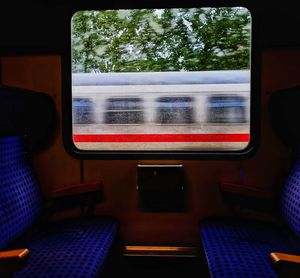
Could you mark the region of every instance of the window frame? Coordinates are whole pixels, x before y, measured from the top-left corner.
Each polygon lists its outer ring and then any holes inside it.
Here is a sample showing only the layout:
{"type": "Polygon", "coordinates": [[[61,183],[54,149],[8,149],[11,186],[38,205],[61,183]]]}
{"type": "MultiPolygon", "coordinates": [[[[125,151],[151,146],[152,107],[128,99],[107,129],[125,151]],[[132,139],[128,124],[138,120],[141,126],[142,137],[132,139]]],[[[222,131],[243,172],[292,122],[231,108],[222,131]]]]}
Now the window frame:
{"type": "Polygon", "coordinates": [[[260,133],[260,98],[261,82],[260,78],[261,72],[260,68],[261,62],[259,40],[259,15],[251,4],[242,0],[238,1],[204,1],[200,4],[196,1],[188,1],[184,3],[176,0],[171,3],[148,2],[140,3],[125,2],[117,4],[116,3],[92,4],[94,3],[77,5],[70,12],[68,22],[70,23],[74,13],[81,10],[107,10],[120,9],[175,8],[220,7],[244,7],[248,9],[251,14],[252,19],[251,26],[251,51],[250,62],[251,66],[250,77],[251,82],[250,91],[250,139],[246,148],[241,150],[227,150],[223,151],[217,150],[210,150],[188,151],[184,150],[172,151],[154,151],[150,150],[140,151],[128,151],[82,150],[77,148],[73,142],[72,125],[72,97],[71,70],[72,66],[71,55],[71,23],[67,31],[68,35],[65,54],[62,58],[62,129],[64,146],[68,153],[74,157],[80,159],[152,159],[157,160],[168,159],[184,159],[188,160],[203,159],[244,159],[249,157],[255,153],[259,145],[260,133]]]}

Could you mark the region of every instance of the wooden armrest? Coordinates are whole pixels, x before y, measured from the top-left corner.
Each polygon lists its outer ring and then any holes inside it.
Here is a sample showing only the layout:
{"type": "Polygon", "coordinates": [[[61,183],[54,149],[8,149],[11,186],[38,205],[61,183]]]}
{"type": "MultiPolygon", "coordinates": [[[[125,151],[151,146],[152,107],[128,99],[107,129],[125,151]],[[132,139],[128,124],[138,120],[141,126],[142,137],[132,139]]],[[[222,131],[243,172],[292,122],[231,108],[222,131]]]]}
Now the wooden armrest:
{"type": "Polygon", "coordinates": [[[273,194],[269,191],[265,190],[252,186],[243,185],[239,184],[227,183],[221,183],[220,186],[221,191],[233,193],[237,194],[244,195],[251,197],[265,198],[268,199],[273,198],[273,194]]]}
{"type": "Polygon", "coordinates": [[[51,205],[49,207],[47,213],[50,215],[59,211],[71,209],[76,208],[81,208],[82,214],[93,214],[97,203],[101,202],[103,199],[103,188],[101,180],[96,182],[79,184],[66,187],[56,190],[49,194],[49,197],[51,205]]]}
{"type": "Polygon", "coordinates": [[[275,252],[270,254],[270,257],[273,264],[287,263],[291,263],[300,264],[300,256],[296,255],[289,254],[285,253],[277,253],[275,252]]]}
{"type": "Polygon", "coordinates": [[[29,250],[25,248],[26,249],[19,249],[3,251],[0,251],[0,261],[8,260],[13,259],[19,260],[23,260],[27,258],[29,254],[29,250]]]}
{"type": "Polygon", "coordinates": [[[0,251],[0,273],[5,274],[10,274],[19,270],[24,266],[30,253],[28,249],[16,249],[14,250],[0,251]]]}
{"type": "Polygon", "coordinates": [[[300,256],[290,254],[274,252],[270,254],[270,258],[278,275],[278,277],[289,278],[300,277],[300,256]]]}
{"type": "Polygon", "coordinates": [[[102,182],[100,181],[97,182],[85,183],[74,185],[69,186],[52,191],[49,195],[49,197],[53,198],[60,197],[76,195],[86,193],[88,193],[100,191],[102,190],[102,182]]]}

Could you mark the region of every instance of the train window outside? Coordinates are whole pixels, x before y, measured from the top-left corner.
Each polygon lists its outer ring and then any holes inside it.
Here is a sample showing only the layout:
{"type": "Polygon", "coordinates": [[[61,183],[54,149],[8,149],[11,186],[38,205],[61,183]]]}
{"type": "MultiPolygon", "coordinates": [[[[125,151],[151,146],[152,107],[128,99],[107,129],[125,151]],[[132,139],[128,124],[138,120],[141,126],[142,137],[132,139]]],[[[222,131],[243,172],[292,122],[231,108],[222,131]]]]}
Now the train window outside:
{"type": "Polygon", "coordinates": [[[213,96],[208,98],[207,105],[207,110],[208,108],[207,114],[208,118],[207,121],[211,123],[242,123],[246,122],[246,102],[243,96],[228,96],[213,96]]]}
{"type": "Polygon", "coordinates": [[[91,99],[87,98],[73,98],[72,100],[73,114],[73,123],[76,124],[92,124],[93,122],[93,116],[94,112],[93,103],[91,99]]]}
{"type": "Polygon", "coordinates": [[[106,100],[105,123],[110,124],[139,124],[143,123],[144,119],[143,113],[142,98],[109,98],[106,100]]]}
{"type": "Polygon", "coordinates": [[[211,7],[199,8],[136,9],[104,10],[82,10],[75,13],[71,20],[71,58],[72,74],[71,78],[73,105],[72,140],[77,152],[86,151],[92,155],[106,154],[145,155],[154,152],[159,155],[180,154],[219,153],[238,152],[242,153],[249,147],[251,128],[252,75],[253,61],[252,48],[252,19],[250,11],[243,7],[211,7]],[[90,99],[84,103],[78,99],[90,99]],[[78,110],[85,112],[79,117],[78,110]]]}
{"type": "Polygon", "coordinates": [[[158,118],[157,122],[163,124],[189,124],[194,122],[193,115],[194,115],[193,106],[193,98],[189,97],[162,97],[157,100],[158,104],[158,110],[157,114],[158,118]]]}

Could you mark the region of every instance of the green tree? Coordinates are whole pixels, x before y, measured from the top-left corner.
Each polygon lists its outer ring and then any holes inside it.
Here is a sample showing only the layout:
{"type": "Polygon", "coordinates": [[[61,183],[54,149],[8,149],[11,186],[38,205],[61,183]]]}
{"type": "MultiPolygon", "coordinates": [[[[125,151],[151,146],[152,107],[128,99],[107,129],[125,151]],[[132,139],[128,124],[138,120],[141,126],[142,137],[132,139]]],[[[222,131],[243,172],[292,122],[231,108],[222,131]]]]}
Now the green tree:
{"type": "Polygon", "coordinates": [[[123,72],[146,71],[186,71],[232,69],[250,69],[250,35],[251,21],[250,14],[243,8],[196,8],[194,9],[167,9],[159,10],[151,9],[135,10],[83,11],[77,12],[72,18],[72,72],[123,72]]]}

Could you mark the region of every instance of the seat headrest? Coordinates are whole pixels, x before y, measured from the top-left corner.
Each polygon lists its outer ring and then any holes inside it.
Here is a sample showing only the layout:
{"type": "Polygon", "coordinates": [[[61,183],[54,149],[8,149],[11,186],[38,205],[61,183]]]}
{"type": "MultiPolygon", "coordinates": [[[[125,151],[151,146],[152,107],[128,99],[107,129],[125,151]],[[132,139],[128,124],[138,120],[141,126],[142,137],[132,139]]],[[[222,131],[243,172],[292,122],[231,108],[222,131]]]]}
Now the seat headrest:
{"type": "Polygon", "coordinates": [[[45,93],[35,92],[25,89],[4,86],[0,86],[0,136],[17,135],[26,135],[27,139],[28,148],[35,151],[39,150],[46,146],[53,137],[56,127],[57,121],[57,117],[54,100],[50,96],[45,93]]]}
{"type": "Polygon", "coordinates": [[[296,86],[290,88],[282,89],[275,92],[270,96],[269,103],[269,108],[271,120],[271,124],[274,131],[283,143],[288,146],[298,151],[300,146],[300,86],[296,86]]]}

